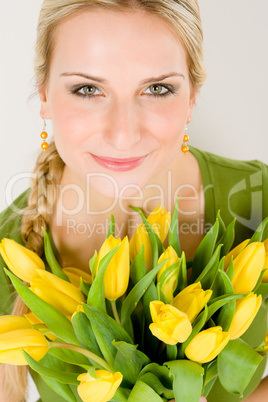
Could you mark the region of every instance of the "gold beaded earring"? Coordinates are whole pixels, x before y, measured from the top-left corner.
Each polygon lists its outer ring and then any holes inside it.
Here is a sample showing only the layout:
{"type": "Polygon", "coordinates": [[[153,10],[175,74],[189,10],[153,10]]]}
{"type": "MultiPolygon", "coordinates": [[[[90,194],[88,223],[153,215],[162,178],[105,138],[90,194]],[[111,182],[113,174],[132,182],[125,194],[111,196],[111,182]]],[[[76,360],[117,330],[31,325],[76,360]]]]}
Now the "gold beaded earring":
{"type": "MultiPolygon", "coordinates": [[[[187,144],[185,144],[189,141],[189,137],[187,133],[188,132],[188,128],[186,125],[185,130],[185,134],[183,140],[182,146],[181,147],[181,151],[185,154],[187,154],[189,150],[189,148],[187,144]]],[[[190,122],[189,120],[188,124],[190,122]]]]}
{"type": "Polygon", "coordinates": [[[48,144],[46,141],[46,140],[48,136],[47,132],[45,131],[46,129],[46,122],[44,119],[44,123],[43,130],[40,135],[40,136],[43,140],[42,144],[41,145],[41,149],[42,147],[43,151],[46,151],[47,150],[49,145],[48,144]]]}

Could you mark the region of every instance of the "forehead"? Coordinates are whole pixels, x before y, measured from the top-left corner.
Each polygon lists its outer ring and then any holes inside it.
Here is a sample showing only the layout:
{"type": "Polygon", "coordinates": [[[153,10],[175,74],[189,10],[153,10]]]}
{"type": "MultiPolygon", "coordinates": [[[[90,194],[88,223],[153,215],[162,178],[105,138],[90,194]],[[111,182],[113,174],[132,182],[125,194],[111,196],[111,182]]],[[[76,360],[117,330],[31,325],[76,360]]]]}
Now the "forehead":
{"type": "Polygon", "coordinates": [[[54,50],[51,64],[60,69],[65,68],[74,70],[87,68],[98,73],[120,66],[120,74],[124,71],[138,71],[141,67],[144,74],[153,72],[151,67],[155,67],[155,72],[160,74],[179,69],[181,73],[187,73],[186,53],[178,38],[172,31],[167,22],[160,17],[139,11],[130,11],[124,12],[95,9],[81,12],[67,19],[58,26],[54,34],[54,50]]]}

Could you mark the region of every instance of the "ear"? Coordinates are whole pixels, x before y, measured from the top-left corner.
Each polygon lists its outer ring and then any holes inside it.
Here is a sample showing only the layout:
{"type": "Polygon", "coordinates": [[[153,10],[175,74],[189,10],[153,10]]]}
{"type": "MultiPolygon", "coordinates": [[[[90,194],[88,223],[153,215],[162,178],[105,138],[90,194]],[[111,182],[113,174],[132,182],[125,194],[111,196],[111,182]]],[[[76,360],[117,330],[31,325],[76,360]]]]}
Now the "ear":
{"type": "Polygon", "coordinates": [[[47,88],[44,84],[43,86],[39,86],[38,89],[40,100],[41,104],[40,113],[41,118],[46,119],[50,119],[50,113],[48,100],[47,93],[47,88]]]}
{"type": "Polygon", "coordinates": [[[188,121],[191,121],[192,119],[193,109],[195,105],[197,98],[199,94],[199,91],[197,90],[193,90],[192,88],[190,97],[189,102],[189,108],[188,117],[188,121]]]}

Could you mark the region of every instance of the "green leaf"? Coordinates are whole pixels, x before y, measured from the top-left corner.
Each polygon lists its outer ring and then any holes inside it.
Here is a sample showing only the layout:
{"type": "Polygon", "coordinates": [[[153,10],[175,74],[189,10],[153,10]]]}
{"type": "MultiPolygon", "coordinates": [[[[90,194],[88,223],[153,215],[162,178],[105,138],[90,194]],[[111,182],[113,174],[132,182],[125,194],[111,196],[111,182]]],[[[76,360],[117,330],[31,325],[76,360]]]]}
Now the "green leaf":
{"type": "Polygon", "coordinates": [[[234,220],[228,225],[226,230],[220,242],[221,243],[223,244],[221,251],[221,257],[222,257],[228,254],[229,250],[230,251],[234,241],[235,237],[235,230],[236,218],[234,218],[234,220]]]}
{"type": "Polygon", "coordinates": [[[209,305],[208,310],[207,322],[210,318],[211,318],[216,311],[231,301],[234,301],[244,297],[246,295],[242,294],[226,294],[224,295],[219,297],[215,299],[213,299],[213,303],[209,305]]]}
{"type": "Polygon", "coordinates": [[[202,393],[202,397],[203,395],[206,399],[207,398],[218,377],[218,375],[214,377],[203,387],[202,393]]]}
{"type": "Polygon", "coordinates": [[[177,360],[164,363],[167,367],[168,366],[174,378],[173,387],[176,402],[199,402],[201,395],[203,383],[203,379],[204,371],[203,367],[196,363],[188,360],[177,360]]]}
{"type": "MultiPolygon", "coordinates": [[[[220,312],[217,318],[217,324],[222,327],[223,331],[228,331],[230,327],[235,311],[236,304],[236,300],[231,300],[233,301],[230,301],[222,307],[220,312]]],[[[219,271],[219,275],[220,275],[224,284],[224,293],[227,294],[234,294],[234,292],[232,284],[229,278],[225,272],[223,271],[219,271]]]]}
{"type": "Polygon", "coordinates": [[[23,350],[23,353],[26,360],[30,367],[41,375],[44,376],[56,379],[58,381],[64,384],[70,384],[79,385],[80,383],[77,379],[77,377],[81,374],[79,373],[72,373],[63,371],[59,371],[54,369],[48,368],[33,359],[28,353],[23,350]]]}
{"type": "Polygon", "coordinates": [[[254,293],[256,293],[258,289],[262,282],[263,277],[265,273],[268,269],[267,267],[266,269],[264,269],[262,270],[257,282],[253,290],[251,291],[254,293]]]}
{"type": "Polygon", "coordinates": [[[208,363],[207,367],[205,371],[205,376],[204,385],[206,385],[214,378],[218,375],[217,362],[216,358],[215,360],[209,363],[208,363]]]}
{"type": "Polygon", "coordinates": [[[79,345],[72,326],[70,322],[67,317],[66,317],[53,306],[43,300],[37,296],[25,285],[16,277],[9,271],[5,270],[6,274],[10,277],[14,287],[24,302],[29,308],[40,320],[44,322],[49,329],[58,337],[68,343],[79,345]]]}
{"type": "MultiPolygon", "coordinates": [[[[41,376],[45,383],[55,392],[69,402],[76,402],[77,400],[74,394],[73,390],[68,384],[64,384],[56,380],[56,379],[44,376],[41,376]]],[[[59,371],[74,371],[72,366],[47,353],[38,363],[50,369],[53,369],[59,371]]],[[[36,376],[40,376],[36,371],[32,370],[31,375],[35,381],[36,376]]]]}
{"type": "Polygon", "coordinates": [[[92,352],[100,357],[103,357],[97,342],[89,320],[86,315],[82,312],[78,311],[74,316],[73,314],[72,321],[73,327],[78,340],[81,344],[92,352]]]}
{"type": "Polygon", "coordinates": [[[227,275],[231,282],[233,280],[234,272],[233,256],[232,255],[229,266],[226,272],[227,275]]]}
{"type": "Polygon", "coordinates": [[[165,295],[160,288],[159,283],[157,283],[157,298],[160,302],[161,301],[166,304],[169,304],[169,301],[165,295]]]}
{"type": "Polygon", "coordinates": [[[132,344],[134,343],[128,334],[116,321],[101,310],[97,308],[83,304],[84,311],[89,319],[95,336],[98,343],[100,349],[104,357],[108,364],[112,367],[114,366],[114,361],[117,350],[111,341],[123,341],[132,344]]]}
{"type": "Polygon", "coordinates": [[[222,219],[220,214],[220,210],[218,210],[217,214],[216,219],[218,219],[219,225],[219,229],[217,239],[217,244],[218,244],[222,243],[222,239],[225,233],[226,229],[226,227],[223,220],[222,219]]]}
{"type": "Polygon", "coordinates": [[[166,348],[166,355],[168,360],[176,360],[177,356],[177,346],[175,345],[168,345],[167,343],[166,348]]]}
{"type": "Polygon", "coordinates": [[[131,391],[130,390],[125,388],[120,387],[118,388],[117,388],[116,392],[112,399],[110,399],[110,402],[126,402],[128,401],[128,397],[131,391]]]}
{"type": "Polygon", "coordinates": [[[152,255],[153,267],[155,267],[157,266],[158,258],[160,254],[158,249],[159,245],[157,238],[157,236],[155,232],[143,213],[140,208],[133,207],[131,206],[130,208],[137,212],[138,212],[142,219],[148,234],[150,241],[152,251],[152,255]]]}
{"type": "Polygon", "coordinates": [[[170,399],[174,398],[174,392],[172,389],[168,389],[164,387],[159,378],[154,374],[150,372],[149,372],[140,376],[139,379],[140,380],[149,386],[159,395],[161,395],[166,398],[170,400],[170,399]]]}
{"type": "Polygon", "coordinates": [[[109,227],[107,233],[106,239],[108,239],[110,236],[111,234],[114,238],[115,234],[115,221],[114,216],[112,213],[111,216],[109,227]]]}
{"type": "Polygon", "coordinates": [[[138,380],[131,392],[128,399],[128,402],[139,402],[144,401],[163,402],[162,398],[149,386],[142,381],[138,380]]]}
{"type": "Polygon", "coordinates": [[[101,260],[99,265],[98,272],[94,280],[90,289],[89,294],[88,292],[87,304],[100,309],[106,312],[106,308],[104,290],[104,278],[105,272],[111,260],[119,248],[120,246],[119,244],[118,246],[109,251],[101,260]]]}
{"type": "Polygon", "coordinates": [[[209,289],[214,281],[218,271],[218,267],[220,254],[221,245],[219,245],[204,269],[195,281],[196,283],[200,281],[203,289],[209,289]]]}
{"type": "Polygon", "coordinates": [[[268,217],[266,217],[259,226],[251,238],[247,246],[251,243],[254,242],[262,242],[268,238],[268,217]]]}
{"type": "Polygon", "coordinates": [[[68,384],[63,384],[56,380],[55,379],[43,376],[41,376],[45,383],[55,392],[64,399],[69,402],[77,402],[77,400],[68,384]]]}
{"type": "Polygon", "coordinates": [[[87,299],[89,291],[91,287],[91,284],[87,282],[84,281],[82,277],[80,277],[80,288],[82,292],[86,297],[87,299]]]}
{"type": "Polygon", "coordinates": [[[193,261],[192,270],[191,283],[195,282],[198,277],[207,265],[211,259],[216,243],[218,235],[219,229],[219,223],[217,218],[214,224],[209,231],[202,240],[195,254],[193,261]]]}
{"type": "Polygon", "coordinates": [[[229,342],[221,352],[218,357],[218,367],[219,379],[224,388],[231,393],[242,397],[244,391],[262,360],[262,358],[256,351],[243,341],[239,339],[229,341],[229,342]]]}
{"type": "Polygon", "coordinates": [[[117,351],[115,358],[114,367],[115,371],[118,371],[122,373],[124,378],[123,379],[125,386],[134,385],[139,375],[142,368],[146,365],[150,363],[150,359],[143,353],[136,349],[138,345],[134,345],[121,341],[118,342],[114,341],[111,343],[116,347],[117,351]]]}
{"type": "Polygon", "coordinates": [[[178,280],[178,284],[177,288],[174,293],[176,295],[186,287],[187,287],[187,267],[185,254],[186,253],[182,252],[180,260],[179,273],[178,280]]]}
{"type": "Polygon", "coordinates": [[[144,246],[142,245],[141,249],[131,264],[130,269],[130,276],[134,284],[134,285],[139,281],[146,275],[147,271],[144,258],[144,246]]]}
{"type": "Polygon", "coordinates": [[[86,370],[88,370],[88,369],[90,365],[89,360],[83,355],[77,352],[71,350],[60,348],[56,348],[52,347],[54,348],[50,348],[48,353],[67,363],[80,366],[86,370]]]}
{"type": "Polygon", "coordinates": [[[140,375],[141,376],[147,373],[153,373],[161,382],[165,387],[166,388],[171,389],[172,387],[173,381],[170,375],[170,371],[169,370],[166,366],[160,365],[156,363],[150,363],[141,370],[140,375]]]}
{"type": "Polygon", "coordinates": [[[60,278],[66,280],[64,281],[70,282],[69,278],[68,277],[63,271],[58,262],[54,254],[52,246],[50,242],[49,236],[44,228],[42,228],[44,235],[44,250],[46,258],[47,261],[50,267],[53,274],[60,278]]]}
{"type": "Polygon", "coordinates": [[[261,293],[263,301],[268,299],[268,283],[262,283],[258,288],[256,292],[257,295],[260,295],[261,293]]]}
{"type": "Polygon", "coordinates": [[[164,265],[165,261],[164,261],[158,265],[150,271],[135,285],[127,296],[122,305],[121,316],[121,322],[123,326],[134,310],[138,303],[138,302],[144,294],[147,289],[159,271],[162,267],[164,265]]]}
{"type": "Polygon", "coordinates": [[[91,258],[89,262],[89,266],[91,273],[92,277],[92,281],[94,281],[96,274],[97,263],[98,257],[96,249],[92,258],[91,258]]]}
{"type": "MultiPolygon", "coordinates": [[[[155,337],[154,337],[149,329],[149,325],[152,321],[149,306],[151,301],[157,300],[157,292],[155,284],[152,281],[142,298],[142,303],[144,312],[139,314],[139,316],[135,318],[140,322],[135,325],[139,325],[140,329],[139,332],[141,339],[139,342],[142,350],[146,350],[147,354],[153,357],[157,352],[159,344],[159,340],[155,337]]],[[[146,264],[145,266],[144,258],[143,245],[139,253],[133,261],[130,268],[130,275],[133,282],[135,284],[144,277],[147,273],[146,264]]],[[[136,317],[132,314],[132,320],[136,317]]]]}
{"type": "Polygon", "coordinates": [[[173,248],[176,252],[179,258],[180,256],[181,258],[181,250],[179,236],[178,217],[178,199],[177,197],[173,212],[170,226],[169,235],[169,245],[173,247],[173,248]]]}

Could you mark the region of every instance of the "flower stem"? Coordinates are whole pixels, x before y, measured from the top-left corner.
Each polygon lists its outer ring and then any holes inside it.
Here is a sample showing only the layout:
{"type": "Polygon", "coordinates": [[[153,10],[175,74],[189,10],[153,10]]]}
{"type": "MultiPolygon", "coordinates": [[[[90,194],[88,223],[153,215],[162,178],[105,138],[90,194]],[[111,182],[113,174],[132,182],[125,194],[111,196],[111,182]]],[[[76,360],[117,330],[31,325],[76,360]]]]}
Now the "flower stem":
{"type": "Polygon", "coordinates": [[[118,313],[116,306],[116,301],[114,300],[109,301],[111,302],[112,309],[114,317],[116,321],[120,326],[121,324],[121,323],[118,313]]]}
{"type": "Polygon", "coordinates": [[[64,343],[50,342],[49,347],[52,348],[63,348],[77,352],[91,359],[101,366],[105,369],[112,373],[113,373],[113,370],[111,368],[104,359],[103,359],[90,351],[81,347],[70,344],[64,343]]]}

